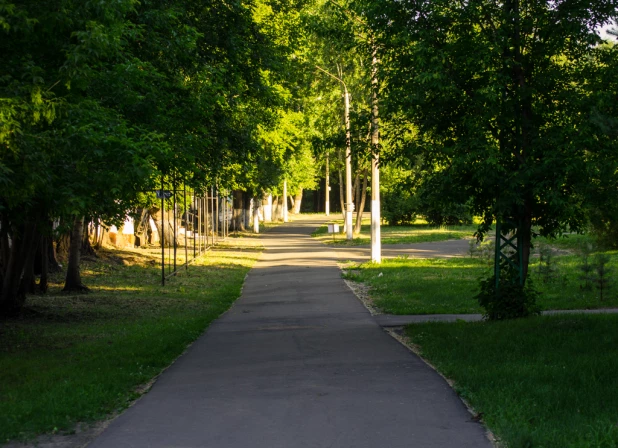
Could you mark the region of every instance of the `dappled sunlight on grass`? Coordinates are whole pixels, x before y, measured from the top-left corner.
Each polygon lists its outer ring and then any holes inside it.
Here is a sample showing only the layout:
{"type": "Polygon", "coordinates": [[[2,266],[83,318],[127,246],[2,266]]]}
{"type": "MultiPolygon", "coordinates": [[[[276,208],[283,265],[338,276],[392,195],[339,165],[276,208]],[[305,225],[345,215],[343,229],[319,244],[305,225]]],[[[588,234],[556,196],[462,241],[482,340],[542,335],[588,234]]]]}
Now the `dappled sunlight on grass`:
{"type": "Polygon", "coordinates": [[[368,284],[371,288],[370,294],[376,307],[387,313],[396,314],[474,313],[481,311],[473,297],[476,292],[478,278],[489,270],[485,264],[479,260],[462,258],[452,259],[411,259],[398,258],[385,260],[379,265],[371,263],[362,264],[356,269],[347,269],[346,278],[368,284]]]}
{"type": "Polygon", "coordinates": [[[78,421],[90,421],[103,418],[111,412],[124,407],[137,396],[136,388],[148,381],[171,363],[208,325],[228,308],[239,295],[246,274],[259,255],[257,250],[220,250],[208,252],[193,262],[186,271],[182,266],[183,256],[178,259],[179,274],[169,278],[165,287],[161,286],[161,274],[157,250],[128,250],[124,251],[104,251],[99,259],[86,261],[83,266],[83,282],[92,290],[88,294],[62,293],[63,274],[54,274],[48,296],[29,296],[24,313],[17,318],[2,322],[0,331],[0,440],[68,429],[78,421]]]}
{"type": "MultiPolygon", "coordinates": [[[[375,306],[384,312],[393,314],[478,313],[483,312],[474,298],[479,289],[479,279],[492,276],[493,263],[477,258],[417,259],[400,257],[393,259],[385,259],[381,265],[369,263],[346,267],[346,278],[365,283],[370,286],[370,294],[375,306]]],[[[602,302],[597,288],[584,289],[580,270],[578,266],[581,262],[580,257],[573,255],[554,257],[553,266],[554,270],[549,277],[540,270],[538,257],[533,258],[530,265],[530,281],[541,294],[539,304],[543,310],[556,309],[589,309],[618,307],[618,284],[611,285],[602,302]]],[[[618,272],[618,251],[607,252],[611,260],[608,265],[614,272],[618,272]]]]}
{"type": "MultiPolygon", "coordinates": [[[[431,226],[425,223],[420,223],[406,226],[393,226],[381,225],[381,238],[382,244],[410,244],[437,241],[443,241],[453,239],[460,239],[472,237],[476,230],[476,226],[431,226]]],[[[345,234],[341,233],[334,238],[332,234],[328,234],[326,225],[322,226],[315,231],[312,236],[329,245],[337,245],[352,246],[370,244],[370,225],[368,221],[363,220],[360,234],[354,235],[354,239],[350,241],[345,239],[345,234]]],[[[343,222],[340,220],[332,220],[340,225],[340,230],[343,230],[343,222]]]]}

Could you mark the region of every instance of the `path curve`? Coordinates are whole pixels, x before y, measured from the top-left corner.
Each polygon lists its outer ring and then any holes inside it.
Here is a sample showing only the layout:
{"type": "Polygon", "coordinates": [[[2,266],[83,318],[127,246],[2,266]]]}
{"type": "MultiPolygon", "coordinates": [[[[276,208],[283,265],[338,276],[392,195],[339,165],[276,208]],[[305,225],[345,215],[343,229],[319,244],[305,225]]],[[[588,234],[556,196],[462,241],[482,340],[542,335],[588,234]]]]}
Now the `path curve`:
{"type": "Polygon", "coordinates": [[[387,448],[487,448],[491,447],[483,427],[472,420],[470,414],[446,382],[420,359],[384,332],[342,280],[336,251],[312,239],[309,233],[324,220],[313,217],[276,228],[262,238],[266,249],[246,280],[241,298],[160,377],[150,392],[119,417],[89,447],[96,448],[149,447],[284,448],[320,447],[387,448]]]}

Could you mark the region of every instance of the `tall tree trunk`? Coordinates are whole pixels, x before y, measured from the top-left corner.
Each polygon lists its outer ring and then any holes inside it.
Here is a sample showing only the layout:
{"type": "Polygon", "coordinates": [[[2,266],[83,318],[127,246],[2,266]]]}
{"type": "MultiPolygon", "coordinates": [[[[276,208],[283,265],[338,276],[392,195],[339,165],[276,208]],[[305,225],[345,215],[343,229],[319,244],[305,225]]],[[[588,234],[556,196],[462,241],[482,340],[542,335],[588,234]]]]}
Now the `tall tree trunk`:
{"type": "Polygon", "coordinates": [[[9,224],[8,220],[4,215],[0,215],[0,273],[4,271],[4,269],[8,264],[10,258],[11,252],[11,247],[9,241],[9,224]]]}
{"type": "Polygon", "coordinates": [[[293,213],[295,214],[299,214],[301,210],[301,206],[303,195],[303,189],[301,188],[297,194],[296,193],[293,208],[293,213]]]}
{"type": "MultiPolygon", "coordinates": [[[[7,315],[14,314],[20,311],[25,301],[27,288],[22,283],[28,261],[33,261],[32,251],[36,250],[35,246],[37,237],[37,224],[31,222],[22,227],[19,232],[14,232],[11,236],[11,245],[9,259],[7,265],[3,266],[4,270],[2,278],[2,288],[0,294],[0,314],[7,315]]],[[[27,282],[31,279],[26,278],[27,282]]]]}
{"type": "Polygon", "coordinates": [[[353,188],[352,192],[353,198],[355,205],[355,210],[358,211],[358,207],[360,200],[360,175],[361,173],[360,168],[359,170],[355,175],[353,184],[353,188]]]}
{"type": "Polygon", "coordinates": [[[255,197],[253,200],[253,229],[254,233],[259,233],[260,229],[259,228],[259,202],[260,202],[259,198],[255,197]]]}
{"type": "Polygon", "coordinates": [[[341,210],[344,222],[344,228],[345,226],[345,201],[344,199],[345,197],[343,181],[343,177],[342,170],[340,169],[338,170],[339,178],[340,199],[340,202],[341,210]]]}
{"type": "Polygon", "coordinates": [[[244,192],[243,194],[244,212],[243,210],[244,224],[244,228],[249,230],[252,226],[253,217],[252,214],[252,205],[253,203],[257,204],[250,196],[248,192],[244,192]]]}
{"type": "Polygon", "coordinates": [[[24,268],[23,276],[20,285],[20,290],[19,294],[24,294],[24,296],[28,294],[34,294],[36,291],[36,287],[34,267],[35,258],[38,251],[40,242],[36,240],[36,234],[35,239],[32,244],[32,248],[28,252],[24,268]]]}
{"type": "Polygon", "coordinates": [[[71,235],[71,240],[67,270],[63,291],[75,291],[82,292],[90,290],[81,282],[80,267],[80,262],[81,248],[83,239],[84,219],[83,217],[75,217],[71,235]]]}
{"type": "MultiPolygon", "coordinates": [[[[54,246],[54,241],[51,233],[50,234],[45,237],[47,256],[48,272],[52,272],[57,273],[62,271],[62,268],[59,263],[57,256],[57,252],[54,246]]],[[[53,223],[50,221],[48,224],[51,232],[53,228],[53,223]]]]}
{"type": "Polygon", "coordinates": [[[289,209],[292,210],[292,214],[295,207],[295,199],[293,195],[289,195],[289,201],[290,205],[289,209]]]}
{"type": "MultiPolygon", "coordinates": [[[[68,257],[69,250],[70,244],[70,233],[63,233],[57,235],[56,240],[56,255],[60,261],[65,262],[68,257]]],[[[61,220],[61,228],[64,228],[64,224],[61,220]]]]}
{"type": "Polygon", "coordinates": [[[82,233],[81,256],[87,256],[98,257],[92,245],[90,240],[89,227],[89,223],[84,219],[84,227],[82,233]]]}
{"type": "Polygon", "coordinates": [[[244,207],[243,203],[244,197],[242,190],[233,190],[233,211],[232,222],[231,224],[234,231],[244,231],[244,224],[243,213],[244,207]]]}
{"type": "Polygon", "coordinates": [[[264,222],[272,222],[273,218],[273,201],[272,196],[269,192],[269,194],[266,194],[262,202],[263,210],[263,218],[264,222]]]}
{"type": "Polygon", "coordinates": [[[272,221],[276,222],[277,221],[279,220],[280,213],[279,196],[274,196],[272,202],[272,221]]]}
{"type": "Polygon", "coordinates": [[[367,193],[367,183],[368,185],[367,176],[367,169],[365,168],[363,172],[363,177],[362,190],[360,194],[360,199],[357,210],[355,227],[354,229],[354,233],[360,233],[362,224],[362,221],[365,205],[367,193]]]}
{"type": "Polygon", "coordinates": [[[372,50],[372,60],[371,79],[372,91],[371,110],[371,150],[372,154],[371,163],[371,261],[377,263],[381,263],[381,217],[380,194],[379,154],[380,150],[379,143],[379,89],[378,66],[379,62],[378,57],[378,48],[372,36],[371,40],[372,50]]]}
{"type": "Polygon", "coordinates": [[[41,294],[45,294],[48,290],[49,276],[48,277],[49,269],[49,260],[48,255],[50,238],[46,236],[42,236],[40,241],[39,254],[41,262],[40,279],[38,289],[41,294]]]}
{"type": "Polygon", "coordinates": [[[150,240],[149,236],[151,235],[150,222],[150,214],[148,208],[142,208],[137,210],[140,215],[139,219],[135,221],[134,227],[135,245],[139,247],[144,247],[150,244],[150,240]]]}
{"type": "Polygon", "coordinates": [[[160,208],[152,208],[149,210],[151,217],[152,215],[159,237],[159,241],[161,241],[161,236],[164,235],[164,241],[165,247],[174,247],[175,238],[173,230],[173,222],[172,220],[176,218],[170,210],[166,210],[165,217],[164,229],[161,228],[162,221],[161,220],[162,213],[160,208]]]}

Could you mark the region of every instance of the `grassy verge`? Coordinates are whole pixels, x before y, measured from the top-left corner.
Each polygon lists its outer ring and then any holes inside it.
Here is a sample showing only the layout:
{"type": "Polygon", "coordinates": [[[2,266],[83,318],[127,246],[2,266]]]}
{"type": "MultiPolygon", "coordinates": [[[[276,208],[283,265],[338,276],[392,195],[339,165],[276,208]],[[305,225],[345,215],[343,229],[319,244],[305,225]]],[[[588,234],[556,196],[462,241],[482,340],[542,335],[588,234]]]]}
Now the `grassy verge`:
{"type": "Polygon", "coordinates": [[[535,238],[535,246],[538,246],[542,244],[547,244],[558,249],[564,250],[575,251],[581,248],[581,246],[585,244],[596,247],[597,243],[595,238],[589,234],[566,234],[561,237],[550,239],[542,237],[535,238]]]}
{"type": "Polygon", "coordinates": [[[167,367],[209,324],[229,307],[239,295],[243,279],[257,257],[259,252],[227,249],[214,251],[199,259],[162,288],[156,251],[115,251],[83,266],[83,280],[93,291],[88,295],[68,295],[60,292],[62,276],[56,278],[49,295],[30,297],[22,317],[1,323],[0,332],[0,441],[28,438],[37,434],[70,430],[76,422],[87,422],[101,419],[126,405],[140,394],[140,388],[167,367]]]}
{"type": "MultiPolygon", "coordinates": [[[[375,306],[385,313],[398,314],[473,313],[483,312],[474,299],[478,291],[479,279],[491,276],[491,263],[477,258],[423,259],[385,259],[381,265],[366,263],[347,271],[346,278],[364,283],[371,287],[371,297],[375,306]]],[[[549,278],[541,271],[538,259],[533,259],[530,267],[533,284],[540,291],[542,296],[539,304],[543,309],[590,309],[618,307],[618,284],[614,284],[605,295],[602,301],[598,289],[585,290],[581,288],[585,283],[580,279],[581,271],[577,268],[581,261],[577,255],[555,256],[552,266],[554,270],[549,278]]],[[[609,266],[614,272],[618,272],[618,252],[607,252],[611,259],[609,266]]]]}
{"type": "MultiPolygon", "coordinates": [[[[431,226],[425,223],[420,222],[415,224],[407,226],[381,226],[381,238],[382,244],[407,244],[427,242],[442,241],[472,237],[476,230],[476,226],[431,226]]],[[[326,244],[333,245],[354,246],[370,244],[370,222],[364,219],[360,234],[354,236],[354,240],[346,240],[344,234],[337,235],[334,241],[332,234],[327,233],[327,225],[323,225],[311,235],[326,244]]],[[[331,222],[338,223],[343,230],[343,221],[337,220],[331,222]]]]}
{"type": "Polygon", "coordinates": [[[436,323],[407,326],[406,333],[411,341],[432,364],[447,377],[453,380],[455,390],[471,404],[491,430],[510,448],[542,447],[547,448],[614,448],[618,446],[618,388],[613,386],[618,375],[618,315],[581,316],[565,316],[546,316],[505,322],[459,323],[452,324],[436,323]]]}

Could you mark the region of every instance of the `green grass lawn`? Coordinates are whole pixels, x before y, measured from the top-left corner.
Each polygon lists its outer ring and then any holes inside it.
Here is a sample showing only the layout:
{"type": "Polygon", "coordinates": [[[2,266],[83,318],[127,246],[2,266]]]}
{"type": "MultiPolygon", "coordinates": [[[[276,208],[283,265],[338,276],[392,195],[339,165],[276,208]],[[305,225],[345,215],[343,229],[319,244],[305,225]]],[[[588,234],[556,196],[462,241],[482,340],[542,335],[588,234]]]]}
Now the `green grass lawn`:
{"type": "MultiPolygon", "coordinates": [[[[476,230],[476,226],[472,225],[468,226],[431,226],[420,220],[416,224],[405,226],[389,226],[385,225],[381,226],[381,238],[382,244],[406,244],[448,240],[472,237],[476,230]]],[[[311,235],[326,244],[333,245],[354,246],[370,244],[370,222],[364,219],[360,234],[354,236],[353,240],[345,240],[345,234],[341,233],[334,240],[332,234],[328,234],[327,229],[327,225],[323,225],[311,235]]],[[[334,220],[333,222],[340,225],[340,230],[343,230],[343,220],[334,220]]]]}
{"type": "Polygon", "coordinates": [[[259,254],[256,250],[245,251],[229,249],[213,251],[193,263],[188,270],[169,280],[167,286],[161,288],[159,267],[154,253],[136,251],[110,252],[107,257],[83,265],[83,282],[93,290],[90,294],[64,294],[60,292],[62,277],[57,277],[48,296],[31,296],[21,317],[0,323],[0,441],[28,438],[41,433],[71,430],[75,422],[87,422],[100,419],[126,406],[139,395],[141,387],[162,371],[194,341],[215,318],[228,309],[238,296],[245,276],[259,254]]]}
{"type": "Polygon", "coordinates": [[[458,323],[431,323],[407,326],[406,333],[411,341],[438,370],[454,382],[454,388],[482,417],[483,422],[510,448],[618,448],[618,389],[615,385],[618,374],[618,315],[569,316],[545,316],[501,322],[458,323]]]}
{"type": "Polygon", "coordinates": [[[596,244],[595,238],[589,234],[566,234],[561,237],[550,239],[549,238],[539,237],[535,239],[535,245],[538,246],[541,244],[548,244],[555,248],[563,250],[576,251],[584,244],[588,244],[595,248],[596,244]]]}
{"type": "MultiPolygon", "coordinates": [[[[371,287],[371,297],[375,306],[385,313],[398,314],[471,313],[483,312],[474,298],[478,291],[480,278],[491,276],[492,265],[488,262],[473,257],[444,259],[385,259],[381,265],[366,263],[352,269],[348,269],[346,275],[348,279],[365,283],[371,287]]],[[[579,279],[580,273],[577,266],[580,262],[578,255],[566,255],[554,258],[555,273],[548,281],[540,274],[538,258],[533,259],[531,266],[531,276],[534,286],[540,291],[542,296],[539,304],[542,309],[588,309],[618,307],[618,284],[614,284],[602,301],[598,290],[582,291],[583,282],[579,279]]],[[[610,264],[614,273],[618,273],[618,252],[607,252],[611,258],[610,264]]]]}

